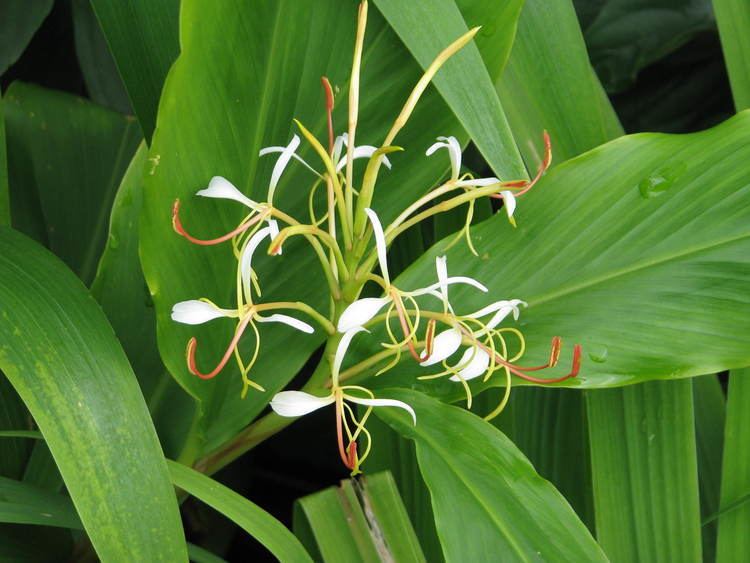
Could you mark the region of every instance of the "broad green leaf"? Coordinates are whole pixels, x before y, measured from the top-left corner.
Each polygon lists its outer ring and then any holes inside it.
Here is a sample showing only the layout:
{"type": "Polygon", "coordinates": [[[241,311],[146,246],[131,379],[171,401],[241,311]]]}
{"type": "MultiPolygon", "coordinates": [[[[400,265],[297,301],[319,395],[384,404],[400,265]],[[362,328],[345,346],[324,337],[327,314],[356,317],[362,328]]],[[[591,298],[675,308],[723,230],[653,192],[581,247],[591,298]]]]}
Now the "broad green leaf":
{"type": "MultiPolygon", "coordinates": [[[[723,453],[725,414],[726,410],[724,392],[717,376],[713,374],[692,379],[696,443],[701,507],[701,516],[704,520],[718,511],[720,506],[721,465],[723,453]]],[[[715,560],[717,527],[715,521],[702,526],[702,542],[704,561],[711,561],[715,560]]]]}
{"type": "Polygon", "coordinates": [[[131,368],[105,317],[79,280],[54,256],[24,236],[7,228],[0,229],[0,299],[3,321],[0,325],[0,366],[25,402],[48,443],[81,519],[98,554],[104,560],[180,561],[186,559],[185,545],[175,497],[157,438],[131,368]]]}
{"type": "Polygon", "coordinates": [[[288,529],[264,510],[218,482],[194,470],[173,461],[168,461],[169,472],[174,485],[192,495],[221,513],[234,522],[267,548],[278,559],[285,562],[310,561],[309,557],[300,543],[288,529]]]}
{"type": "Polygon", "coordinates": [[[133,112],[127,93],[94,12],[90,0],[73,0],[72,5],[75,46],[78,59],[89,96],[96,103],[124,114],[132,114],[133,112]]]}
{"type": "MultiPolygon", "coordinates": [[[[477,259],[458,247],[447,252],[449,269],[476,278],[489,286],[491,296],[524,298],[530,306],[522,313],[520,327],[526,336],[529,365],[543,364],[548,358],[550,338],[559,334],[568,344],[561,357],[562,366],[550,376],[568,368],[571,344],[582,343],[584,352],[580,376],[564,384],[584,388],[610,387],[654,379],[686,377],[738,367],[750,362],[750,301],[746,290],[749,276],[750,226],[750,171],[745,165],[750,154],[750,113],[745,112],[710,130],[690,135],[645,134],[623,137],[554,168],[520,203],[517,211],[518,229],[513,231],[503,216],[490,219],[474,230],[475,243],[487,259],[477,259]]],[[[420,287],[434,275],[434,257],[444,252],[444,243],[439,243],[397,280],[398,287],[420,287]]],[[[477,291],[452,291],[453,303],[465,312],[487,304],[487,297],[477,291]]],[[[459,398],[462,392],[443,378],[434,384],[425,383],[433,392],[459,398]]],[[[406,370],[399,369],[378,378],[386,386],[406,370]]]]}
{"type": "Polygon", "coordinates": [[[748,435],[750,428],[747,402],[750,395],[750,370],[744,369],[730,372],[727,407],[721,487],[721,511],[735,505],[737,507],[723,512],[718,521],[717,561],[722,562],[738,561],[744,557],[750,547],[750,539],[747,532],[750,521],[750,502],[747,502],[747,496],[750,491],[750,439],[748,435]],[[739,503],[744,498],[745,502],[739,503]]]}
{"type": "Polygon", "coordinates": [[[24,471],[23,478],[24,483],[39,487],[51,491],[59,491],[64,487],[63,479],[46,442],[42,440],[35,442],[24,471]]]}
{"type": "Polygon", "coordinates": [[[3,100],[0,98],[0,225],[10,225],[10,207],[9,198],[8,179],[7,159],[4,116],[4,107],[3,100]]]}
{"type": "Polygon", "coordinates": [[[713,0],[713,6],[718,26],[730,81],[737,111],[750,108],[750,68],[748,61],[750,54],[750,4],[742,0],[713,0]]]}
{"type": "Polygon", "coordinates": [[[700,33],[713,30],[715,25],[710,4],[707,0],[601,0],[574,0],[577,9],[583,13],[582,27],[594,67],[608,91],[613,92],[622,90],[633,82],[639,70],[656,61],[683,45],[700,33]]]}
{"type": "MultiPolygon", "coordinates": [[[[441,72],[434,78],[434,83],[496,175],[502,178],[523,178],[526,172],[489,74],[475,45],[470,44],[445,64],[441,72]]],[[[431,2],[404,2],[397,0],[374,0],[375,4],[423,68],[427,68],[435,57],[453,37],[457,37],[469,31],[454,0],[438,0],[431,2]]],[[[503,67],[514,38],[516,21],[524,0],[505,0],[501,2],[484,2],[483,16],[490,9],[499,12],[498,19],[506,23],[498,28],[493,26],[485,32],[490,36],[496,54],[500,59],[499,68],[503,67]]]]}
{"type": "Polygon", "coordinates": [[[40,525],[82,529],[80,519],[68,497],[39,488],[23,482],[11,479],[0,477],[0,522],[7,523],[40,525]]]}
{"type": "Polygon", "coordinates": [[[701,561],[700,516],[691,381],[656,382],[619,389],[591,392],[587,398],[597,398],[588,405],[589,427],[595,501],[597,540],[613,562],[650,560],[667,561],[701,561]]]}
{"type": "Polygon", "coordinates": [[[0,76],[4,73],[21,55],[37,30],[49,13],[53,4],[53,0],[4,0],[2,7],[2,18],[0,18],[0,76]]]}
{"type": "Polygon", "coordinates": [[[50,249],[60,257],[88,284],[93,279],[99,257],[104,245],[111,205],[121,178],[140,140],[140,130],[133,119],[92,104],[72,95],[16,82],[6,92],[5,116],[8,141],[11,200],[14,218],[16,214],[16,198],[20,200],[35,192],[38,198],[50,249]]]}
{"type": "Polygon", "coordinates": [[[495,427],[463,409],[445,404],[414,391],[399,390],[388,395],[412,405],[417,414],[417,424],[413,425],[411,418],[399,409],[375,408],[375,414],[404,436],[415,441],[420,469],[431,492],[436,524],[446,561],[490,561],[500,556],[509,560],[530,560],[605,561],[604,556],[586,528],[559,492],[550,484],[539,476],[529,462],[511,441],[495,427]]]}
{"type": "Polygon", "coordinates": [[[530,171],[535,171],[542,157],[541,132],[546,129],[550,134],[555,165],[622,135],[622,129],[600,84],[590,65],[582,35],[570,0],[526,0],[519,20],[516,38],[508,62],[502,75],[496,82],[499,94],[516,140],[530,171]]]}
{"type": "Polygon", "coordinates": [[[104,0],[90,0],[117,66],[146,139],[150,140],[154,130],[159,99],[166,76],[180,49],[177,24],[180,7],[180,0],[122,0],[115,2],[104,0]]]}
{"type": "MultiPolygon", "coordinates": [[[[166,366],[184,388],[201,401],[209,450],[221,444],[260,412],[272,395],[290,380],[320,343],[321,338],[296,334],[286,327],[261,327],[262,352],[252,375],[268,392],[251,392],[244,401],[240,397],[241,384],[237,369],[229,366],[213,381],[202,381],[188,373],[185,363],[185,345],[192,335],[199,339],[198,363],[203,369],[219,360],[232,336],[232,323],[221,319],[202,327],[179,327],[168,318],[174,302],[205,296],[224,306],[232,302],[235,279],[234,260],[227,245],[220,248],[195,247],[173,232],[169,216],[174,200],[180,197],[182,222],[198,237],[217,236],[235,227],[244,213],[239,204],[193,197],[215,174],[226,177],[251,197],[264,201],[274,158],[257,158],[260,147],[287,143],[295,131],[291,118],[297,118],[319,135],[325,127],[324,97],[319,78],[325,74],[339,90],[334,121],[339,133],[346,121],[346,98],[357,5],[326,0],[312,4],[263,1],[252,4],[187,0],[181,6],[181,53],[164,87],[157,129],[150,152],[151,168],[147,171],[141,243],[144,271],[156,305],[160,351],[166,366]]],[[[407,151],[392,156],[393,170],[382,172],[374,205],[386,222],[443,176],[448,168],[447,157],[425,158],[424,152],[438,135],[454,134],[465,143],[468,138],[436,90],[429,88],[408,124],[395,141],[407,151]],[[409,164],[419,158],[419,167],[409,164]]],[[[371,9],[363,56],[358,143],[380,144],[422,71],[375,9],[371,9]]],[[[302,241],[293,240],[280,259],[259,256],[257,262],[264,300],[304,300],[326,311],[328,306],[315,257],[302,241]]],[[[277,206],[304,220],[307,212],[307,188],[315,178],[304,168],[293,163],[284,174],[274,199],[277,206]]],[[[305,145],[299,154],[319,166],[310,149],[305,145]]],[[[514,22],[500,22],[497,33],[501,35],[514,22]]],[[[491,77],[499,73],[498,68],[489,69],[491,77]]]]}
{"type": "Polygon", "coordinates": [[[355,480],[344,480],[339,487],[331,487],[298,500],[295,506],[294,521],[295,533],[307,543],[310,549],[326,562],[367,561],[426,561],[392,476],[389,472],[382,472],[355,480]]]}
{"type": "Polygon", "coordinates": [[[202,548],[196,545],[188,543],[188,555],[191,562],[198,563],[224,563],[225,560],[202,548]]]}

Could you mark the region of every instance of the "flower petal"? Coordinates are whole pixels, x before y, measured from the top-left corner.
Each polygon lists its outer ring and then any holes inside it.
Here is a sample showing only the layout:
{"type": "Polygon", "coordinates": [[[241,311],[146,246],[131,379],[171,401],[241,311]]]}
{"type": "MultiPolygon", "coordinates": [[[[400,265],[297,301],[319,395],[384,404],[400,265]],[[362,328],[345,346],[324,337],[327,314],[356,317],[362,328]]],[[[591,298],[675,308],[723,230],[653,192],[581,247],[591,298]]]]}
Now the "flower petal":
{"type": "Polygon", "coordinates": [[[310,334],[314,333],[314,329],[312,326],[305,322],[290,316],[283,314],[275,313],[266,317],[261,317],[260,315],[256,315],[255,319],[259,322],[279,322],[288,325],[301,331],[310,334]]]}
{"type": "Polygon", "coordinates": [[[407,411],[411,416],[415,425],[416,425],[416,414],[412,407],[405,403],[404,402],[392,399],[370,399],[353,397],[349,395],[345,395],[345,399],[351,402],[358,404],[375,407],[384,406],[397,407],[407,411]]]}
{"type": "Polygon", "coordinates": [[[455,137],[451,136],[447,137],[441,136],[436,139],[443,142],[436,142],[428,148],[425,154],[428,156],[432,155],[434,152],[440,148],[445,148],[448,150],[451,163],[451,180],[457,180],[460,174],[461,162],[461,147],[458,141],[455,137]]]}
{"type": "Polygon", "coordinates": [[[220,317],[224,317],[235,316],[234,312],[219,308],[210,303],[200,300],[190,300],[177,303],[172,307],[171,317],[173,321],[185,324],[195,325],[204,323],[220,317]]]}
{"type": "MultiPolygon", "coordinates": [[[[446,278],[443,283],[446,285],[461,284],[470,285],[484,292],[488,292],[488,288],[475,279],[464,276],[457,276],[446,278]]],[[[442,286],[440,281],[429,286],[412,291],[404,293],[413,297],[421,296],[427,294],[431,294],[442,286]]]]}
{"type": "Polygon", "coordinates": [[[252,270],[252,258],[254,253],[263,240],[271,234],[272,228],[269,226],[259,230],[251,237],[246,246],[240,260],[241,276],[247,292],[251,286],[252,270]]]}
{"type": "Polygon", "coordinates": [[[448,358],[460,347],[462,339],[462,334],[457,328],[451,328],[440,333],[434,338],[432,354],[426,359],[419,364],[422,366],[430,366],[440,362],[448,358]]]}
{"type": "Polygon", "coordinates": [[[381,223],[376,213],[371,208],[366,208],[365,211],[372,225],[373,229],[380,268],[387,285],[390,286],[390,282],[387,264],[387,250],[385,237],[381,223]]]}
{"type": "MultiPolygon", "coordinates": [[[[287,148],[283,146],[270,146],[264,148],[259,151],[259,156],[264,156],[268,154],[281,153],[287,148]]],[[[318,176],[322,176],[319,172],[298,155],[295,152],[291,157],[305,166],[305,167],[318,176]]]]}
{"type": "Polygon", "coordinates": [[[501,192],[503,197],[504,207],[506,211],[508,217],[510,220],[513,216],[516,207],[516,203],[517,203],[515,195],[510,190],[506,190],[501,192]]]}
{"type": "Polygon", "coordinates": [[[487,315],[508,307],[510,307],[514,312],[514,317],[517,321],[518,316],[520,313],[519,306],[528,306],[525,301],[518,299],[512,299],[510,300],[500,300],[490,304],[477,311],[466,316],[470,318],[480,318],[487,315]]]}
{"type": "Polygon", "coordinates": [[[348,134],[345,132],[335,138],[332,157],[332,161],[336,162],[340,160],[343,145],[348,147],[348,134]]]}
{"type": "Polygon", "coordinates": [[[458,181],[455,185],[458,187],[483,187],[495,184],[499,184],[501,182],[498,178],[494,177],[490,177],[486,178],[481,178],[462,180],[458,181]]]}
{"type": "Polygon", "coordinates": [[[212,198],[227,199],[233,200],[241,203],[254,210],[258,210],[260,205],[244,195],[230,182],[226,179],[220,176],[214,176],[211,179],[207,188],[198,191],[195,195],[212,198]]]}
{"type": "Polygon", "coordinates": [[[331,377],[334,389],[338,384],[338,379],[342,363],[351,341],[356,334],[363,331],[369,332],[364,328],[360,326],[352,329],[344,333],[338,345],[334,358],[332,369],[332,377],[331,377]]]}
{"type": "Polygon", "coordinates": [[[487,371],[490,361],[489,355],[482,349],[478,347],[467,348],[457,366],[466,365],[455,375],[450,378],[451,381],[459,381],[462,379],[466,381],[473,379],[482,375],[487,371]]]}
{"type": "MultiPolygon", "coordinates": [[[[370,158],[378,148],[376,147],[368,145],[363,145],[355,148],[353,152],[353,159],[355,160],[361,158],[370,158]]],[[[348,153],[341,158],[340,158],[336,166],[336,171],[339,172],[346,166],[348,159],[348,153]]],[[[386,168],[391,169],[391,164],[387,157],[383,155],[382,162],[386,168]]]]}
{"type": "Polygon", "coordinates": [[[298,135],[295,134],[290,142],[281,153],[273,168],[268,193],[268,202],[272,203],[275,190],[282,174],[294,154],[300,143],[300,139],[298,135]]]}
{"type": "MultiPolygon", "coordinates": [[[[270,230],[268,235],[272,242],[279,234],[280,230],[279,232],[278,222],[273,219],[268,219],[267,222],[268,227],[270,230]]],[[[282,254],[282,248],[281,244],[276,252],[277,256],[282,254]]]]}
{"type": "Polygon", "coordinates": [[[295,417],[302,416],[331,404],[336,400],[333,394],[326,397],[319,397],[300,391],[283,391],[276,394],[271,401],[270,405],[274,412],[283,417],[295,417]]]}
{"type": "Polygon", "coordinates": [[[337,331],[344,333],[356,327],[361,327],[372,319],[385,305],[391,301],[390,297],[382,298],[365,298],[359,299],[351,303],[342,313],[338,321],[337,331]]]}

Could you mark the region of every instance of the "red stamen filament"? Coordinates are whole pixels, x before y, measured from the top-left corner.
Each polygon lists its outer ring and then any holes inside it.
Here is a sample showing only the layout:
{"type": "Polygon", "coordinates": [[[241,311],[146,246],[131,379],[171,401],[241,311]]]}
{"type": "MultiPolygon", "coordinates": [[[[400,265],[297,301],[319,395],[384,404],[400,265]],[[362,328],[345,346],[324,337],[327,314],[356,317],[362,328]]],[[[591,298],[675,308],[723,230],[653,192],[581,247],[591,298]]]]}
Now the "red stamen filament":
{"type": "Polygon", "coordinates": [[[247,230],[261,219],[261,215],[257,215],[246,222],[240,225],[232,231],[218,238],[206,240],[196,238],[186,232],[179,218],[179,212],[180,202],[178,198],[173,204],[172,218],[173,230],[194,244],[205,246],[219,244],[231,239],[247,230]]]}
{"type": "Polygon", "coordinates": [[[425,337],[425,343],[424,354],[421,358],[421,362],[429,359],[433,352],[434,338],[435,335],[437,322],[436,319],[429,319],[427,327],[425,337]]]}
{"type": "Polygon", "coordinates": [[[197,340],[193,336],[189,341],[187,347],[187,362],[189,371],[194,375],[205,380],[214,378],[224,367],[227,363],[252,317],[252,315],[247,315],[240,323],[237,327],[235,334],[230,343],[222,358],[216,367],[210,373],[203,373],[198,370],[196,363],[195,357],[197,346],[197,340]]]}
{"type": "Polygon", "coordinates": [[[334,132],[333,127],[332,114],[334,107],[334,97],[332,88],[328,78],[324,76],[321,79],[326,98],[326,104],[327,122],[329,142],[329,154],[333,155],[334,139],[334,132]]]}
{"type": "MultiPolygon", "coordinates": [[[[524,188],[515,193],[515,197],[519,197],[531,190],[544,174],[550,166],[552,158],[551,147],[551,141],[548,133],[544,130],[543,135],[543,140],[545,149],[544,156],[536,175],[531,181],[521,180],[505,182],[501,185],[505,187],[524,188]]],[[[490,197],[497,199],[503,199],[502,194],[494,194],[490,197]]]]}
{"type": "MultiPolygon", "coordinates": [[[[349,453],[344,446],[343,439],[343,398],[338,398],[336,404],[336,422],[337,438],[339,454],[343,463],[348,469],[353,470],[355,466],[351,462],[351,443],[349,447],[349,453]]],[[[356,447],[355,445],[354,455],[356,456],[356,447]]]]}
{"type": "Polygon", "coordinates": [[[399,296],[394,293],[393,296],[395,308],[397,312],[399,320],[404,336],[407,340],[406,343],[411,355],[419,364],[422,360],[416,350],[411,333],[412,332],[407,321],[405,310],[399,296]]]}

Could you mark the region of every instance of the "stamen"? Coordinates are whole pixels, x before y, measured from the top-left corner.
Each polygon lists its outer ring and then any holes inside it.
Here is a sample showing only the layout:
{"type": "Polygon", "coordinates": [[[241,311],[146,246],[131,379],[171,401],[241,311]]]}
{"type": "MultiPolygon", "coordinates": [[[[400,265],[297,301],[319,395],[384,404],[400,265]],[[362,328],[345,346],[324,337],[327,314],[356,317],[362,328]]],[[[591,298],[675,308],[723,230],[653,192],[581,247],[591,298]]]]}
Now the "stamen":
{"type": "Polygon", "coordinates": [[[326,98],[326,104],[327,122],[329,142],[329,154],[333,155],[334,141],[334,131],[333,127],[332,114],[334,107],[334,96],[332,87],[327,77],[324,76],[320,78],[326,98]]]}
{"type": "Polygon", "coordinates": [[[399,320],[405,340],[411,355],[418,363],[422,361],[414,346],[413,337],[414,330],[410,327],[403,304],[399,295],[395,291],[392,291],[394,305],[398,315],[399,320]]]}
{"type": "Polygon", "coordinates": [[[261,216],[257,215],[246,222],[242,223],[232,231],[218,238],[205,240],[196,238],[186,232],[179,217],[180,200],[176,199],[173,205],[172,216],[172,223],[174,231],[195,244],[205,246],[219,244],[235,237],[243,233],[260,220],[261,216]]]}
{"type": "Polygon", "coordinates": [[[249,313],[239,324],[229,345],[218,365],[210,373],[202,373],[197,367],[195,357],[197,346],[197,339],[193,336],[189,341],[187,347],[187,362],[189,371],[193,374],[204,380],[211,379],[217,375],[225,366],[232,354],[252,317],[249,313]]]}
{"type": "MultiPolygon", "coordinates": [[[[505,182],[501,184],[502,187],[521,188],[520,191],[514,193],[515,197],[519,197],[530,191],[545,173],[551,164],[552,159],[551,142],[548,132],[546,130],[543,132],[544,152],[544,156],[536,175],[531,181],[524,180],[520,180],[505,182]]],[[[501,193],[495,193],[489,197],[496,199],[504,199],[501,193]]]]}
{"type": "Polygon", "coordinates": [[[343,441],[343,398],[339,392],[337,392],[336,409],[336,424],[338,448],[340,457],[343,463],[348,469],[352,469],[349,462],[349,456],[344,446],[343,441]]]}
{"type": "Polygon", "coordinates": [[[353,441],[349,443],[348,452],[348,461],[347,466],[350,470],[354,471],[358,465],[357,460],[357,441],[353,441]]]}
{"type": "Polygon", "coordinates": [[[433,352],[434,336],[435,336],[437,321],[436,319],[430,319],[428,322],[425,335],[425,346],[423,355],[421,357],[421,361],[428,360],[431,356],[433,352]]]}

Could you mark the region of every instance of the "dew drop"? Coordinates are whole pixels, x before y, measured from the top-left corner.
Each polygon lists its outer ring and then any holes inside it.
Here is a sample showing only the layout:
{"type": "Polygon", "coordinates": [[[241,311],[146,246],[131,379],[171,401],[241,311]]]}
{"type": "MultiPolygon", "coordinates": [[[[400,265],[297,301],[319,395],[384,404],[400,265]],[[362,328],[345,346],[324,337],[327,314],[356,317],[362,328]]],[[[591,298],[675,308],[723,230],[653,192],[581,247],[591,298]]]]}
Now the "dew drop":
{"type": "Polygon", "coordinates": [[[638,191],[643,199],[650,199],[661,196],[669,190],[675,183],[679,176],[685,172],[687,165],[683,162],[678,162],[660,168],[655,171],[644,179],[638,185],[638,191]]]}
{"type": "Polygon", "coordinates": [[[608,354],[608,350],[606,346],[600,345],[594,345],[589,347],[588,354],[589,359],[596,363],[603,363],[607,361],[608,354]]]}

